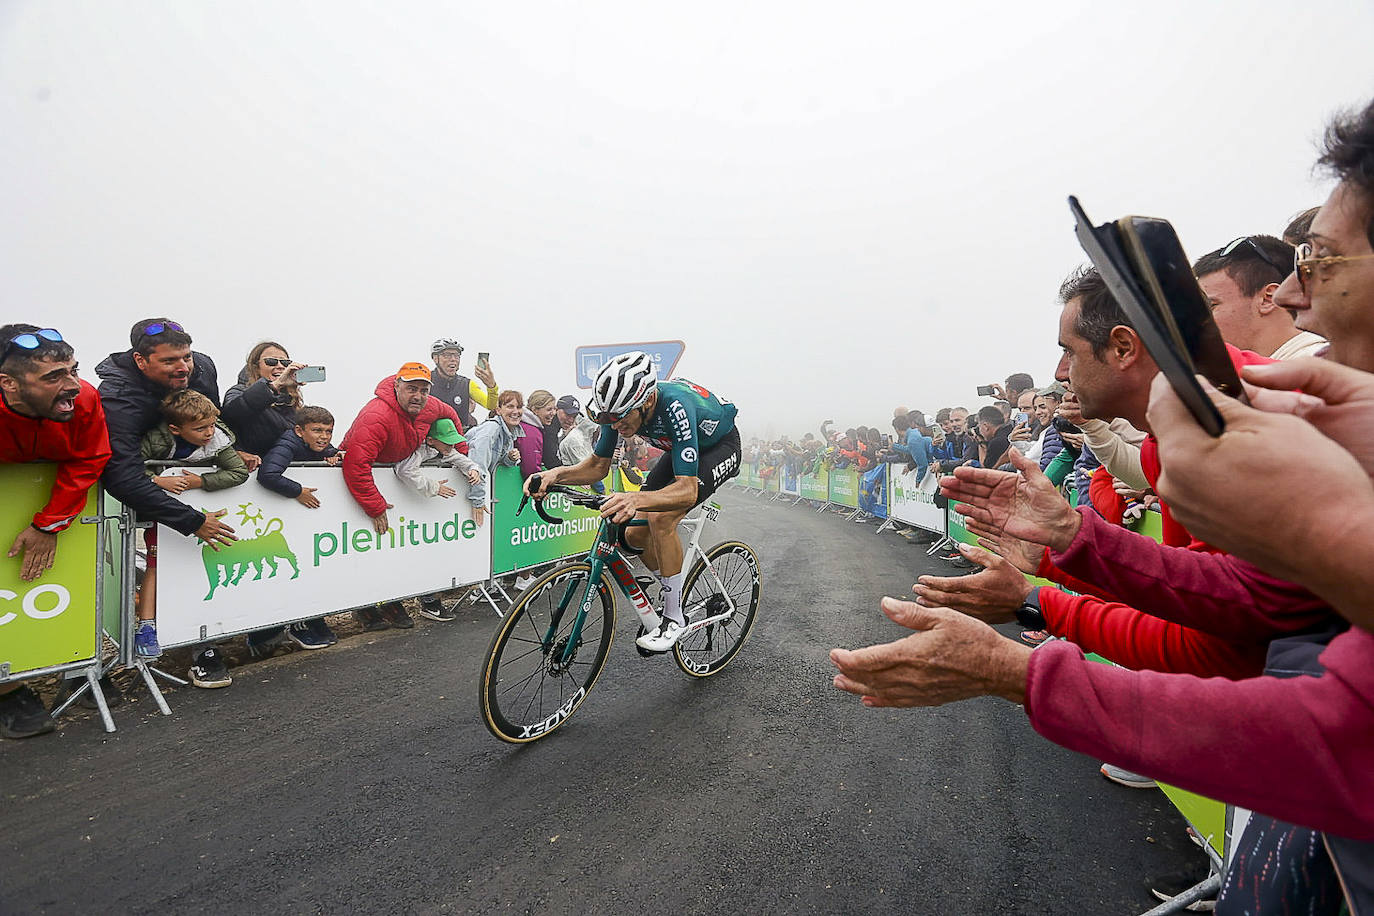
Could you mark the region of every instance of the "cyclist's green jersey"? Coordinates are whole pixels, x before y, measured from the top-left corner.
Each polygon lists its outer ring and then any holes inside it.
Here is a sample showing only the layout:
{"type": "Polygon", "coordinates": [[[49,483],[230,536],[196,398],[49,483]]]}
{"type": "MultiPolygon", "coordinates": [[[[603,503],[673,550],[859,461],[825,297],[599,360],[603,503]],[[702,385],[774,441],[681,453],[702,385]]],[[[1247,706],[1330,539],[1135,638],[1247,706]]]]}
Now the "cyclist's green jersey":
{"type": "MultiPolygon", "coordinates": [[[[684,378],[657,383],[658,399],[653,413],[648,417],[638,433],[650,443],[670,453],[674,476],[698,477],[701,453],[718,443],[735,428],[736,406],[684,378]]],[[[610,425],[602,425],[593,453],[600,457],[612,457],[620,436],[610,425]]]]}

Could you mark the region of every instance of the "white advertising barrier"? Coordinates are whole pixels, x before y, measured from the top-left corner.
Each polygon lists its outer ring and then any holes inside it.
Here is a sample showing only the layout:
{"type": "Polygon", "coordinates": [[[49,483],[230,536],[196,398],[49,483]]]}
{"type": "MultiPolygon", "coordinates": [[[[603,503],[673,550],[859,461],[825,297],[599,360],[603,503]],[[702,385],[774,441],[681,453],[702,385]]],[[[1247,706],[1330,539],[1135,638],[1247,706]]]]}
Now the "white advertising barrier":
{"type": "Polygon", "coordinates": [[[388,504],[391,529],[380,536],[345,487],[341,469],[293,466],[287,477],[315,490],[321,505],[314,510],[265,488],[252,477],[240,486],[213,492],[189,491],[180,497],[199,510],[228,510],[224,520],[233,527],[240,540],[217,551],[195,538],[164,528],[158,534],[157,618],[159,642],[167,648],[486,580],[491,564],[490,517],[482,529],[473,522],[466,481],[455,468],[421,468],[432,479],[444,479],[459,494],[450,498],[426,497],[398,479],[390,468],[374,468],[373,478],[388,504]]]}
{"type": "Polygon", "coordinates": [[[896,474],[897,465],[891,465],[889,471],[888,518],[943,535],[946,529],[945,510],[935,504],[935,498],[939,488],[938,484],[939,476],[928,470],[924,478],[918,481],[914,470],[896,474]]]}

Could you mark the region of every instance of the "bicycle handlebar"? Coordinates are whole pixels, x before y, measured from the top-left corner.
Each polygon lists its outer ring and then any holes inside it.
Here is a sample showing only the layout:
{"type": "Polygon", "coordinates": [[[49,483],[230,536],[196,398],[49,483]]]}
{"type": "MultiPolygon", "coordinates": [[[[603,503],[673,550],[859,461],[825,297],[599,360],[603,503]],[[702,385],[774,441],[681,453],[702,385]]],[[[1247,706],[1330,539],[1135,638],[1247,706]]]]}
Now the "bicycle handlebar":
{"type": "MultiPolygon", "coordinates": [[[[549,486],[544,495],[533,500],[536,512],[548,523],[554,525],[561,525],[565,520],[551,515],[543,508],[543,500],[552,493],[563,494],[572,504],[600,510],[608,497],[577,490],[563,485],[554,484],[549,486]]],[[[515,514],[519,515],[531,500],[530,494],[524,493],[515,514]]],[[[536,474],[530,477],[530,489],[538,491],[541,485],[540,475],[536,474]]]]}

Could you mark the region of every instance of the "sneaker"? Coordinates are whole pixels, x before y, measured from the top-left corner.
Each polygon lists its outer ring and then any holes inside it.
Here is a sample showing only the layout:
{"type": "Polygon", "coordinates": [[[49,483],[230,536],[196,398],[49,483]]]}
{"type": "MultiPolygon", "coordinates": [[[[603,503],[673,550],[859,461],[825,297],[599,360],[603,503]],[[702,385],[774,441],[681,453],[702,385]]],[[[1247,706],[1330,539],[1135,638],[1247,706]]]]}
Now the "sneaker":
{"type": "MultiPolygon", "coordinates": [[[[99,679],[99,684],[106,701],[106,706],[112,708],[121,705],[124,699],[123,693],[108,674],[99,679]]],[[[73,693],[83,685],[87,683],[84,677],[65,678],[60,681],[51,708],[55,708],[60,705],[73,693]]],[[[98,710],[99,706],[91,690],[88,689],[82,692],[75,705],[88,709],[98,710]]]]}
{"type": "Polygon", "coordinates": [[[232,679],[221,655],[216,648],[210,647],[201,651],[195,656],[193,664],[189,671],[190,679],[195,686],[208,689],[228,687],[232,684],[232,679]]]}
{"type": "Polygon", "coordinates": [[[534,583],[534,575],[523,575],[516,578],[513,587],[516,591],[525,591],[534,583]]]}
{"type": "Polygon", "coordinates": [[[323,617],[316,618],[309,622],[317,636],[322,639],[330,646],[337,644],[338,640],[337,634],[330,628],[323,617]]]}
{"type": "Polygon", "coordinates": [[[401,629],[414,628],[414,621],[401,603],[397,601],[393,601],[380,606],[379,611],[382,618],[388,625],[401,629]]]}
{"type": "Polygon", "coordinates": [[[372,632],[388,629],[391,624],[383,617],[380,604],[355,609],[353,613],[355,620],[365,631],[372,632]]]}
{"type": "Polygon", "coordinates": [[[1024,643],[1033,647],[1039,646],[1052,636],[1048,631],[1042,630],[1025,630],[1020,633],[1018,638],[1024,643]]]}
{"type": "Polygon", "coordinates": [[[50,732],[56,728],[56,724],[43,705],[41,700],[33,690],[25,685],[15,690],[0,696],[0,734],[7,738],[18,739],[31,737],[50,732]]]}
{"type": "Polygon", "coordinates": [[[135,651],[137,656],[143,658],[157,658],[162,654],[158,643],[155,622],[150,620],[141,620],[136,624],[134,635],[135,651]]]}
{"type": "Polygon", "coordinates": [[[245,637],[247,650],[252,658],[267,658],[272,656],[277,648],[285,643],[287,628],[283,627],[274,627],[252,632],[245,637]]]}
{"type": "Polygon", "coordinates": [[[1138,774],[1104,763],[1100,768],[1101,774],[1109,780],[1130,788],[1147,789],[1155,788],[1157,784],[1154,779],[1138,774]]]}
{"type": "Polygon", "coordinates": [[[647,652],[656,653],[663,653],[671,650],[676,643],[686,631],[686,626],[669,619],[665,619],[658,628],[641,636],[636,639],[636,645],[647,652]]]}
{"type": "Polygon", "coordinates": [[[316,621],[308,620],[291,624],[287,630],[287,637],[299,647],[303,649],[311,650],[327,648],[330,644],[327,637],[320,634],[313,625],[316,621]]]}
{"type": "MultiPolygon", "coordinates": [[[[1158,900],[1168,902],[1206,880],[1211,874],[1210,867],[1201,861],[1197,864],[1176,874],[1149,879],[1146,883],[1149,892],[1158,900]]],[[[1214,912],[1216,907],[1217,892],[1213,891],[1209,896],[1187,905],[1185,909],[1190,912],[1214,912]]]]}
{"type": "Polygon", "coordinates": [[[456,614],[452,609],[436,596],[431,595],[420,598],[419,614],[429,619],[442,622],[448,622],[456,619],[456,614]]]}

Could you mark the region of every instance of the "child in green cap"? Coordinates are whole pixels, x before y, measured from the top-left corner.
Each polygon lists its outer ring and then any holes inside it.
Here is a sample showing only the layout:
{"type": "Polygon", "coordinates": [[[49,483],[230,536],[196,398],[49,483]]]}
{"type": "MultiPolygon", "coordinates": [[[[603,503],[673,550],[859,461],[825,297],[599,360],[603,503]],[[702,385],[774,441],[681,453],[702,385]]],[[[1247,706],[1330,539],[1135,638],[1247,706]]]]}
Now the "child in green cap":
{"type": "Polygon", "coordinates": [[[426,464],[437,464],[454,467],[466,476],[469,486],[481,482],[482,474],[477,463],[458,450],[457,446],[466,441],[451,419],[441,418],[433,423],[428,431],[425,439],[413,453],[394,465],[394,473],[402,480],[422,494],[447,498],[455,496],[457,491],[447,485],[447,478],[437,481],[419,471],[420,466],[426,464]]]}

